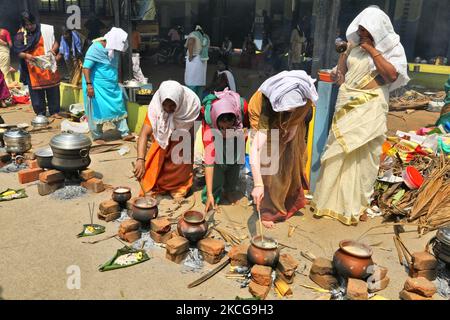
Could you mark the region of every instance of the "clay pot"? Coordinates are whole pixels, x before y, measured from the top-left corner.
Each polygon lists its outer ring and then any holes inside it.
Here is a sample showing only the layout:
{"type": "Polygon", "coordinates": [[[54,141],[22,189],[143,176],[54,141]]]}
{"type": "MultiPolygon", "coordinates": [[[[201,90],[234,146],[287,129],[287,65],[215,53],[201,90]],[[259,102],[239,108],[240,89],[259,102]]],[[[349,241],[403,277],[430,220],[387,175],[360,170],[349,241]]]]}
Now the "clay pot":
{"type": "Polygon", "coordinates": [[[367,269],[374,264],[371,257],[373,253],[372,249],[368,245],[351,240],[342,240],[339,245],[340,249],[335,252],[333,259],[334,266],[338,274],[345,278],[366,279],[370,274],[367,269]]]}
{"type": "Polygon", "coordinates": [[[264,236],[264,242],[261,241],[261,236],[258,235],[253,237],[250,245],[247,252],[247,257],[250,263],[253,264],[268,266],[275,268],[278,263],[280,251],[278,246],[278,242],[274,239],[269,237],[264,236]]]}
{"type": "Polygon", "coordinates": [[[186,238],[191,242],[196,242],[202,239],[206,234],[208,230],[208,225],[206,221],[205,222],[205,217],[203,213],[198,211],[186,211],[179,220],[177,226],[178,234],[186,238]]]}
{"type": "Polygon", "coordinates": [[[114,189],[112,196],[112,200],[113,200],[119,203],[124,203],[131,199],[132,194],[131,193],[131,189],[127,187],[118,187],[114,189]]]}
{"type": "Polygon", "coordinates": [[[130,217],[140,222],[145,226],[148,226],[150,221],[158,216],[158,208],[157,204],[158,204],[156,199],[151,197],[138,197],[133,201],[131,213],[129,212],[130,217]]]}

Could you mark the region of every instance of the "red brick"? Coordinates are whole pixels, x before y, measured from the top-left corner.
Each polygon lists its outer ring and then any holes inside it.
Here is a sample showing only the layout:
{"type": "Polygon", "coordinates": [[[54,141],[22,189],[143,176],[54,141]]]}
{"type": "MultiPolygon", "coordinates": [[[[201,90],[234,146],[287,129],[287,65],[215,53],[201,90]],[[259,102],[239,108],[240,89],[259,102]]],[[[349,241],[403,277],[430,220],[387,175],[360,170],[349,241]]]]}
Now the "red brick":
{"type": "Polygon", "coordinates": [[[267,266],[258,265],[254,265],[251,270],[251,274],[252,280],[260,285],[265,286],[270,286],[272,283],[272,268],[267,266]]]}
{"type": "Polygon", "coordinates": [[[261,299],[262,300],[264,300],[267,296],[271,288],[270,286],[263,286],[253,281],[250,281],[249,286],[249,291],[252,295],[261,299]]]}
{"type": "Polygon", "coordinates": [[[152,230],[150,230],[150,235],[153,240],[158,243],[162,243],[166,244],[168,240],[170,240],[172,237],[172,232],[170,232],[170,231],[163,234],[155,232],[152,230]]]}
{"type": "Polygon", "coordinates": [[[385,278],[386,278],[387,272],[388,274],[388,269],[385,267],[380,266],[378,265],[374,265],[373,273],[371,275],[372,279],[373,279],[377,281],[381,280],[385,278]]]}
{"type": "Polygon", "coordinates": [[[39,175],[39,179],[41,182],[48,183],[53,183],[60,182],[65,180],[65,176],[64,175],[61,171],[55,170],[46,170],[39,175]]]}
{"type": "Polygon", "coordinates": [[[432,298],[422,296],[415,293],[404,290],[402,290],[399,295],[402,300],[432,300],[432,298]]]}
{"type": "Polygon", "coordinates": [[[54,192],[59,189],[64,187],[64,182],[49,183],[45,183],[41,181],[39,181],[37,186],[39,195],[44,196],[48,195],[54,192]]]}
{"type": "Polygon", "coordinates": [[[165,217],[159,217],[161,218],[152,219],[151,222],[151,230],[157,233],[165,234],[171,230],[171,222],[165,217]]]}
{"type": "Polygon", "coordinates": [[[170,254],[170,253],[166,251],[166,258],[171,261],[178,264],[182,263],[186,258],[188,253],[189,252],[185,252],[178,254],[170,254]]]}
{"type": "Polygon", "coordinates": [[[168,253],[172,255],[176,255],[187,252],[189,249],[189,241],[185,238],[180,236],[176,236],[167,241],[166,245],[166,249],[168,253]]]}
{"type": "Polygon", "coordinates": [[[409,272],[409,276],[413,278],[422,277],[423,277],[431,281],[434,281],[437,277],[437,271],[436,269],[430,270],[422,270],[418,271],[413,269],[415,268],[412,268],[409,272]]]}
{"type": "Polygon", "coordinates": [[[26,165],[27,163],[28,168],[32,169],[39,168],[39,166],[36,159],[34,160],[26,160],[26,165]]]}
{"type": "Polygon", "coordinates": [[[412,254],[412,258],[413,264],[414,269],[418,271],[435,269],[437,266],[437,260],[434,256],[427,252],[417,252],[412,254]]]}
{"type": "Polygon", "coordinates": [[[94,170],[88,169],[86,169],[80,172],[80,178],[81,178],[85,181],[89,180],[93,178],[95,178],[95,174],[96,174],[94,170]]]}
{"type": "Polygon", "coordinates": [[[141,232],[137,230],[134,231],[132,231],[125,233],[119,232],[118,234],[120,238],[130,243],[132,243],[141,238],[141,232]]]}
{"type": "Polygon", "coordinates": [[[328,259],[322,258],[316,258],[313,262],[310,272],[315,274],[322,275],[331,275],[335,274],[335,272],[332,261],[328,259]]]}
{"type": "Polygon", "coordinates": [[[228,253],[229,258],[230,256],[231,262],[231,266],[248,266],[247,255],[247,253],[249,245],[247,244],[241,244],[237,246],[233,246],[228,253]]]}
{"type": "Polygon", "coordinates": [[[220,262],[222,260],[223,256],[222,254],[218,255],[211,255],[202,251],[201,252],[201,253],[203,257],[204,261],[205,261],[210,264],[216,264],[220,262]]]}
{"type": "Polygon", "coordinates": [[[329,275],[327,274],[323,275],[312,273],[310,273],[309,276],[311,280],[321,287],[325,289],[330,290],[335,288],[339,286],[339,282],[337,278],[333,275],[329,275]]]}
{"type": "Polygon", "coordinates": [[[406,281],[404,286],[404,290],[411,292],[416,293],[422,296],[428,297],[432,297],[437,291],[436,286],[430,281],[423,277],[413,278],[408,277],[406,281]]]}
{"type": "Polygon", "coordinates": [[[117,219],[120,218],[121,214],[120,212],[111,213],[105,214],[100,211],[97,213],[97,217],[102,220],[106,220],[104,221],[109,222],[117,219]]]}
{"type": "Polygon", "coordinates": [[[276,276],[284,281],[289,284],[292,284],[294,281],[295,277],[295,273],[294,273],[290,276],[286,276],[286,275],[282,273],[277,269],[276,272],[276,276]]]}
{"type": "Polygon", "coordinates": [[[129,219],[122,222],[121,223],[119,229],[120,232],[125,233],[132,231],[139,230],[139,229],[141,225],[139,221],[133,219],[129,219]]]}
{"type": "Polygon", "coordinates": [[[225,242],[222,240],[215,239],[211,238],[205,238],[198,241],[197,246],[199,250],[212,256],[216,256],[221,255],[224,253],[225,247],[225,242]]]}
{"type": "Polygon", "coordinates": [[[107,214],[116,212],[120,211],[120,207],[119,203],[118,203],[113,200],[104,200],[106,201],[102,201],[99,206],[99,210],[104,214],[107,215],[107,214]]]}
{"type": "Polygon", "coordinates": [[[368,289],[369,293],[373,293],[386,289],[390,282],[390,278],[387,276],[386,276],[380,280],[376,281],[367,281],[368,289]]]}
{"type": "Polygon", "coordinates": [[[368,287],[367,282],[366,282],[362,280],[351,278],[348,279],[346,294],[346,297],[350,300],[368,300],[368,287]]]}
{"type": "Polygon", "coordinates": [[[277,271],[278,270],[287,277],[292,277],[294,274],[298,266],[298,261],[288,254],[281,254],[279,260],[277,267],[277,271]]]}
{"type": "Polygon", "coordinates": [[[99,193],[104,191],[105,189],[105,187],[102,180],[97,178],[93,178],[86,181],[81,182],[81,186],[95,193],[99,193]]]}
{"type": "Polygon", "coordinates": [[[34,168],[36,169],[25,169],[18,172],[18,177],[19,183],[24,184],[36,181],[39,179],[39,175],[43,172],[43,169],[39,168],[34,168]]]}

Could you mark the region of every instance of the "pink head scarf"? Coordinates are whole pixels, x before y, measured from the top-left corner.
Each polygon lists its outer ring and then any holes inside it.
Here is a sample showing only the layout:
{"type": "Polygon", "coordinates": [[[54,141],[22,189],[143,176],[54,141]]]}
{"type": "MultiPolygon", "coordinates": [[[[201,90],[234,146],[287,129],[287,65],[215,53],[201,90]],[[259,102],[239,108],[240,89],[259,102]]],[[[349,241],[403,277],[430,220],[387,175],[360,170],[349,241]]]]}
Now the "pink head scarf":
{"type": "Polygon", "coordinates": [[[243,129],[243,121],[241,111],[241,104],[240,95],[237,93],[228,89],[223,90],[225,91],[214,93],[219,100],[214,101],[211,110],[211,115],[212,127],[217,128],[217,120],[220,115],[227,113],[231,113],[236,116],[236,120],[235,124],[234,129],[243,129]]]}

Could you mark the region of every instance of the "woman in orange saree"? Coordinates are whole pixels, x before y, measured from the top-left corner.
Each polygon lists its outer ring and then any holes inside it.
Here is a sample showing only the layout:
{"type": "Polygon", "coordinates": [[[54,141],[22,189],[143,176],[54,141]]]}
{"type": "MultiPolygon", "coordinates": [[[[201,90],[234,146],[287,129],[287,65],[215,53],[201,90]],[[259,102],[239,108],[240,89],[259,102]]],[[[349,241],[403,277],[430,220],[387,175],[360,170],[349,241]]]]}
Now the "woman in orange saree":
{"type": "Polygon", "coordinates": [[[136,177],[140,181],[146,194],[155,195],[169,192],[175,200],[186,196],[193,184],[193,163],[191,155],[193,155],[193,126],[200,113],[201,104],[199,99],[193,91],[175,81],[164,81],[156,92],[149,106],[148,114],[138,140],[138,155],[134,173],[136,177]],[[151,136],[152,143],[147,152],[147,142],[151,136]],[[191,141],[187,144],[183,138],[189,136],[191,141]],[[190,150],[189,154],[185,154],[187,146],[190,150]],[[175,135],[182,135],[181,139],[175,138],[175,135]],[[189,156],[188,160],[183,158],[189,156]]]}

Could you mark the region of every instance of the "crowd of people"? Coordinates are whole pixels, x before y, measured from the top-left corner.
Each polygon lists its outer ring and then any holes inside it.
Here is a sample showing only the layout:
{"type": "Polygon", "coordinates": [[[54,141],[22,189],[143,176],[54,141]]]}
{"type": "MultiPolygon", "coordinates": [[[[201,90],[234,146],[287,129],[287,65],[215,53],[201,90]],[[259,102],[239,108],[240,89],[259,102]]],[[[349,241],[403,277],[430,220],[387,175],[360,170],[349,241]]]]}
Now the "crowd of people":
{"type": "MultiPolygon", "coordinates": [[[[237,184],[245,153],[246,140],[250,140],[249,156],[254,185],[251,195],[265,226],[270,229],[275,223],[287,220],[308,203],[303,190],[309,189],[305,171],[306,157],[306,132],[312,108],[318,100],[315,82],[304,70],[298,70],[306,45],[306,36],[298,25],[291,33],[290,62],[293,70],[272,74],[247,101],[239,92],[235,78],[229,67],[233,46],[228,36],[221,47],[222,58],[217,65],[212,82],[207,85],[206,77],[209,57],[210,38],[197,23],[185,41],[186,61],[184,84],[171,80],[162,82],[149,104],[147,116],[139,136],[134,173],[148,196],[168,193],[179,201],[188,195],[193,186],[194,122],[201,121],[206,185],[201,195],[206,211],[216,207],[224,199],[232,203],[238,199],[237,184]]],[[[388,16],[380,8],[370,7],[359,14],[347,29],[348,49],[341,54],[333,75],[340,88],[327,146],[322,157],[320,176],[311,206],[317,216],[330,216],[346,224],[355,224],[368,205],[378,169],[379,157],[386,130],[389,92],[408,83],[407,64],[404,50],[388,16]]],[[[5,56],[11,46],[21,60],[21,80],[29,86],[33,108],[36,114],[45,114],[46,99],[50,115],[57,117],[59,110],[59,89],[60,77],[57,70],[41,68],[37,59],[45,56],[51,62],[64,58],[67,64],[75,67],[82,64],[83,76],[82,83],[85,107],[93,139],[102,144],[102,125],[106,122],[113,122],[124,140],[133,140],[126,122],[127,112],[123,95],[118,78],[118,53],[127,51],[128,34],[120,28],[113,28],[102,37],[99,33],[100,24],[91,19],[89,25],[93,28],[86,40],[81,38],[77,32],[66,30],[59,43],[55,40],[53,27],[38,22],[27,12],[21,16],[21,27],[12,42],[8,33],[0,29],[0,101],[5,97],[4,72],[8,70],[9,61],[5,56]],[[86,53],[82,58],[84,41],[92,41],[86,53]]],[[[240,67],[247,67],[254,63],[255,43],[250,33],[245,41],[241,56],[240,67]]],[[[271,59],[274,49],[267,31],[263,47],[266,59],[271,59]]],[[[175,27],[168,33],[172,41],[181,41],[180,32],[175,27]]]]}

